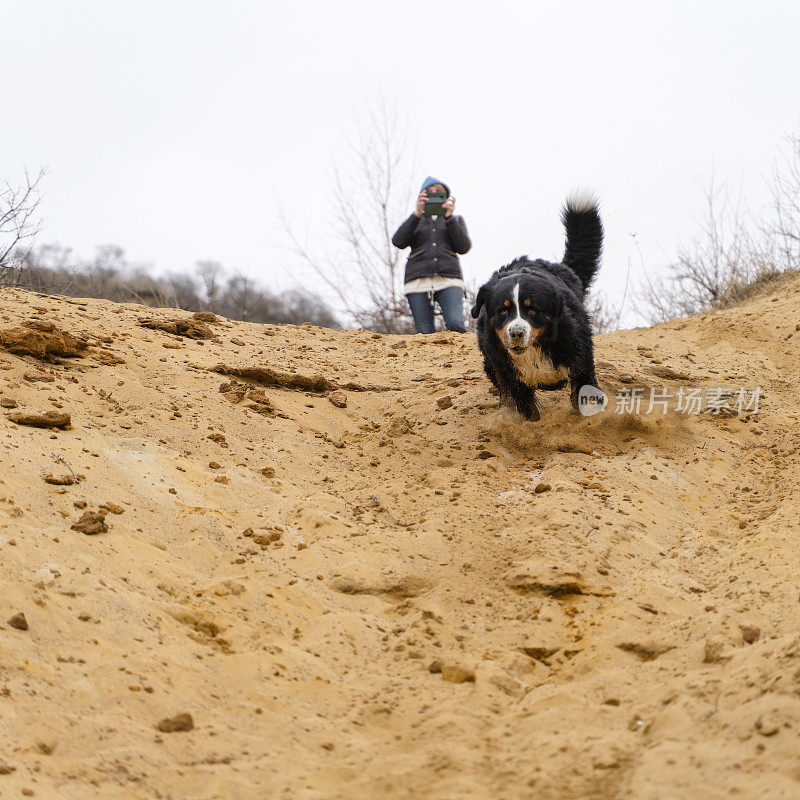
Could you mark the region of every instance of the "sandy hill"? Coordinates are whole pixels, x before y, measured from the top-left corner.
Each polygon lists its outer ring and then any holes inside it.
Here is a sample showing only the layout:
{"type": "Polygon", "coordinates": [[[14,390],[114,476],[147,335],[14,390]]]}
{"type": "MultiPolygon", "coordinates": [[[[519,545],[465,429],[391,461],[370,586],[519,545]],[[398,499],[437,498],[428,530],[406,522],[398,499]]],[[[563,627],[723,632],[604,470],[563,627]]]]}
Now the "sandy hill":
{"type": "Polygon", "coordinates": [[[800,282],[734,310],[598,338],[599,379],[611,393],[623,386],[762,387],[759,414],[573,416],[564,392],[547,396],[537,425],[497,411],[471,335],[408,337],[195,319],[192,314],[4,290],[0,302],[0,797],[89,798],[482,799],[800,798],[800,358],[800,282]]]}

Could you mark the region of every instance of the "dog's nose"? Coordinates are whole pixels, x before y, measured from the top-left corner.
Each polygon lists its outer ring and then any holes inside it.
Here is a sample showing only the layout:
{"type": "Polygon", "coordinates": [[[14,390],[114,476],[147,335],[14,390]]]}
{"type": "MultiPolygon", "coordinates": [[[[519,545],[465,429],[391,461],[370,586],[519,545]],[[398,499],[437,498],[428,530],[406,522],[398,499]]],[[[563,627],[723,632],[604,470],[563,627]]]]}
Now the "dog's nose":
{"type": "Polygon", "coordinates": [[[510,328],[509,331],[509,336],[512,341],[521,341],[524,336],[524,331],[520,328],[510,328]]]}

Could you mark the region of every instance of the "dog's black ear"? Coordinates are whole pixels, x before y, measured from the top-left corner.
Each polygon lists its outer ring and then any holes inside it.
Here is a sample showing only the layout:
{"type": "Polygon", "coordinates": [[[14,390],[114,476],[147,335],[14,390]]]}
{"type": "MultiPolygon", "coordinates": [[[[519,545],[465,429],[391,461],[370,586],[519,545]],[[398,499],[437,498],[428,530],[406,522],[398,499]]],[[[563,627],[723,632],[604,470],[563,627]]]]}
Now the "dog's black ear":
{"type": "Polygon", "coordinates": [[[477,319],[483,306],[487,301],[490,291],[489,284],[484,284],[479,290],[477,295],[475,304],[471,311],[471,316],[476,319],[477,319]]]}

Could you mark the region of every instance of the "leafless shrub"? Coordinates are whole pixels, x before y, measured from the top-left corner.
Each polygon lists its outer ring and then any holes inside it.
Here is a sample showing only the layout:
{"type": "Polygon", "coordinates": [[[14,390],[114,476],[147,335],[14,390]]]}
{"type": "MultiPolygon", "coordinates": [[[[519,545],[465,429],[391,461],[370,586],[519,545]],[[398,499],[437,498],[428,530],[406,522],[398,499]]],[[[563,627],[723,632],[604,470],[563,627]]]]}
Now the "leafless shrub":
{"type": "Polygon", "coordinates": [[[0,183],[0,286],[12,283],[16,274],[28,255],[41,225],[38,215],[38,207],[41,199],[40,184],[44,176],[44,170],[32,177],[26,170],[23,184],[15,185],[5,180],[0,183]]]}
{"type": "Polygon", "coordinates": [[[628,296],[629,283],[631,270],[631,264],[629,260],[623,293],[618,303],[614,304],[604,291],[594,290],[591,294],[586,305],[591,319],[594,333],[599,334],[611,332],[619,329],[628,296]]]}
{"type": "Polygon", "coordinates": [[[718,186],[713,176],[704,190],[706,205],[699,232],[689,245],[679,245],[676,260],[670,264],[666,277],[656,278],[649,274],[642,260],[646,284],[639,290],[644,316],[653,322],[701,313],[708,310],[736,305],[796,273],[800,267],[800,136],[791,135],[786,137],[769,179],[771,203],[764,213],[755,216],[747,207],[739,193],[735,195],[725,186],[718,186]]]}
{"type": "Polygon", "coordinates": [[[320,236],[315,247],[300,235],[296,227],[282,214],[282,238],[286,249],[305,271],[310,272],[337,300],[341,311],[362,327],[382,332],[405,333],[414,331],[413,321],[402,291],[402,255],[390,242],[396,226],[408,213],[413,195],[411,180],[416,172],[410,150],[408,132],[387,100],[383,98],[373,107],[369,107],[358,121],[357,133],[348,140],[344,154],[334,162],[334,189],[330,213],[330,229],[327,236],[320,236]]]}
{"type": "Polygon", "coordinates": [[[44,293],[80,297],[103,298],[118,302],[132,302],[155,307],[174,307],[192,311],[211,310],[228,318],[252,322],[295,323],[309,322],[326,327],[339,327],[339,323],[332,311],[315,297],[298,290],[275,294],[261,288],[245,275],[236,274],[224,279],[221,264],[206,261],[198,263],[196,275],[173,273],[156,278],[143,266],[129,263],[123,249],[115,245],[100,246],[91,259],[81,260],[74,257],[69,249],[56,245],[47,245],[27,253],[17,270],[16,285],[44,293]]]}
{"type": "Polygon", "coordinates": [[[590,316],[594,333],[599,334],[610,332],[619,328],[619,315],[611,306],[606,294],[601,292],[595,292],[589,298],[586,306],[590,316]]]}
{"type": "Polygon", "coordinates": [[[748,227],[748,222],[741,198],[733,196],[728,188],[717,186],[713,177],[705,190],[705,215],[700,221],[700,233],[688,244],[679,244],[676,259],[668,268],[668,274],[665,278],[653,279],[645,271],[646,285],[642,290],[651,321],[662,321],[676,317],[697,314],[717,304],[734,283],[748,282],[754,275],[754,262],[753,255],[757,245],[748,227]]]}
{"type": "Polygon", "coordinates": [[[216,313],[218,300],[221,290],[221,276],[223,272],[222,266],[219,262],[211,260],[203,260],[196,263],[196,273],[201,280],[206,310],[216,313]]]}
{"type": "Polygon", "coordinates": [[[775,252],[777,269],[800,269],[800,134],[790,134],[785,137],[783,145],[774,163],[770,182],[771,194],[771,218],[761,226],[763,232],[771,241],[775,252]]]}

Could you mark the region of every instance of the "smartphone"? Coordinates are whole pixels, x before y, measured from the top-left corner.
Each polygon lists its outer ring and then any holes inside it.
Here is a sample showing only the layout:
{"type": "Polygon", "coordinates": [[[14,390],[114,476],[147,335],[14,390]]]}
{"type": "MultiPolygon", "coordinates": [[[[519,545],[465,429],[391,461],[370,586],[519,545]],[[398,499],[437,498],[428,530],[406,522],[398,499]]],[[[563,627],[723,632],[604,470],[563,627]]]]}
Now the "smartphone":
{"type": "Polygon", "coordinates": [[[442,215],[444,213],[443,208],[443,204],[447,199],[447,192],[429,192],[425,203],[424,214],[428,216],[442,215]]]}

